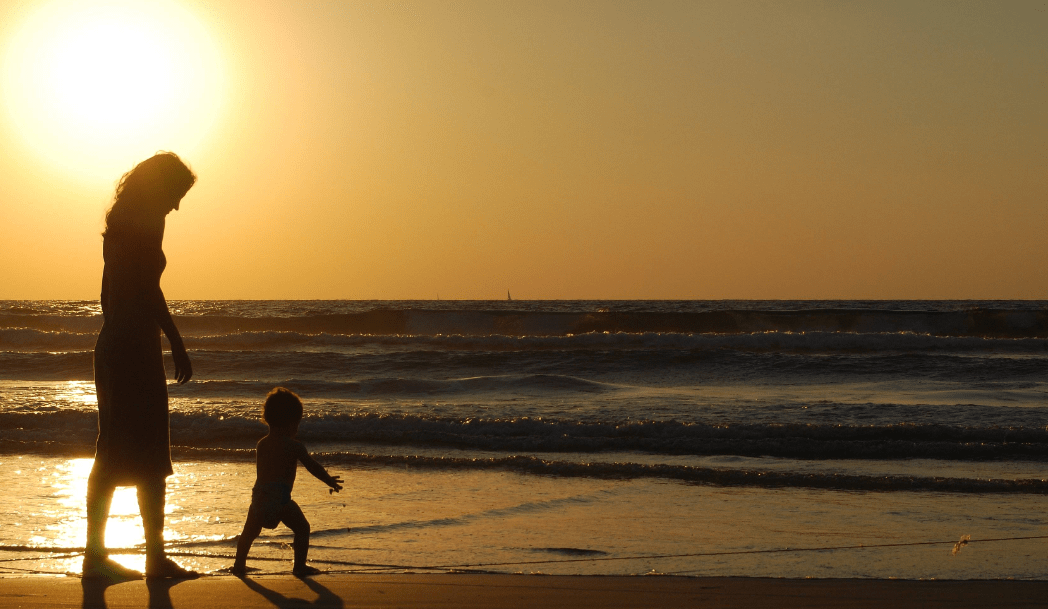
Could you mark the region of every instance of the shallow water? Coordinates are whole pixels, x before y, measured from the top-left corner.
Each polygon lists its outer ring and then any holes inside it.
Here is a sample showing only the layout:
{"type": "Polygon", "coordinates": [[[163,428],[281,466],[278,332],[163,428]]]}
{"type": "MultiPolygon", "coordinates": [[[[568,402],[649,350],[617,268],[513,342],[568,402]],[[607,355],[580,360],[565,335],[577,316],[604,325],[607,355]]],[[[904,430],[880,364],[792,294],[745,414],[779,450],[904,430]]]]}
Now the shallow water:
{"type": "MultiPolygon", "coordinates": [[[[509,573],[610,574],[674,573],[699,576],[718,575],[785,577],[934,578],[996,578],[1045,579],[1045,539],[983,542],[979,539],[1048,535],[1048,496],[983,495],[715,487],[660,480],[612,480],[527,476],[487,471],[421,472],[402,468],[370,467],[338,470],[348,481],[344,493],[329,496],[323,485],[302,472],[294,493],[313,529],[310,557],[320,569],[348,572],[418,572],[474,569],[509,573]],[[903,543],[899,546],[807,551],[782,550],[903,543]],[[969,534],[974,541],[952,556],[952,543],[969,534]],[[644,559],[650,555],[695,555],[644,559]],[[905,545],[925,542],[946,542],[935,545],[905,545]]],[[[29,549],[80,547],[84,536],[83,497],[91,459],[65,459],[27,455],[0,457],[0,486],[22,501],[0,503],[0,546],[0,571],[77,572],[81,558],[29,549]]],[[[229,565],[255,477],[251,463],[179,462],[169,484],[166,537],[184,565],[210,573],[229,565]]],[[[143,537],[133,488],[118,489],[107,535],[109,546],[139,552],[143,537]]],[[[266,573],[290,570],[292,533],[283,526],[263,533],[253,546],[248,565],[266,573]]],[[[125,565],[142,569],[144,557],[138,553],[114,556],[125,565]]]]}

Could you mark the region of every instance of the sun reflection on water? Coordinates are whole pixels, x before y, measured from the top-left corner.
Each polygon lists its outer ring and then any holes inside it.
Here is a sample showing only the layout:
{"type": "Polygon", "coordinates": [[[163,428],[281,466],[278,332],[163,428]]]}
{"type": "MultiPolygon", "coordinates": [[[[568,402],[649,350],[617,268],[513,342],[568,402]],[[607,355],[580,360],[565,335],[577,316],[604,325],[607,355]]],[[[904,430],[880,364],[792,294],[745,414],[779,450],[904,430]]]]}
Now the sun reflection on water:
{"type": "MultiPolygon", "coordinates": [[[[46,527],[50,540],[38,535],[33,538],[33,543],[49,543],[59,547],[82,547],[86,538],[86,509],[85,502],[88,478],[93,464],[92,458],[70,459],[56,466],[43,481],[50,487],[59,507],[52,520],[53,524],[46,527]]],[[[132,487],[120,487],[114,494],[107,527],[105,540],[107,547],[113,551],[113,559],[130,568],[141,569],[144,565],[144,556],[132,554],[128,555],[116,554],[122,549],[130,549],[145,542],[137,501],[136,489],[132,487]]],[[[68,571],[80,572],[81,557],[61,560],[68,571]]]]}
{"type": "MultiPolygon", "coordinates": [[[[27,455],[0,455],[0,487],[9,497],[0,503],[0,557],[12,572],[63,573],[77,574],[81,571],[86,532],[85,504],[88,478],[94,461],[90,458],[38,457],[27,455]]],[[[167,478],[164,537],[167,549],[182,566],[202,572],[210,572],[229,565],[250,499],[250,491],[255,472],[253,463],[176,462],[174,475],[167,478]]],[[[144,569],[144,537],[135,487],[120,487],[115,492],[107,525],[106,544],[114,560],[136,570],[144,569]]],[[[291,540],[290,530],[263,534],[263,539],[274,537],[276,545],[260,542],[255,555],[286,556],[290,561],[290,550],[280,545],[291,540]]],[[[312,488],[316,500],[329,500],[324,488],[312,488]]],[[[298,497],[306,497],[304,489],[298,497]]]]}
{"type": "Polygon", "coordinates": [[[55,389],[54,400],[61,402],[70,402],[86,406],[93,406],[97,404],[97,399],[93,381],[69,381],[59,384],[55,389]]]}
{"type": "MultiPolygon", "coordinates": [[[[44,485],[52,489],[51,495],[57,502],[58,508],[49,514],[41,514],[54,524],[46,525],[46,535],[34,535],[29,542],[34,545],[75,548],[82,548],[86,538],[86,499],[87,482],[94,460],[90,458],[68,460],[56,466],[44,475],[44,485]]],[[[113,559],[123,565],[138,570],[144,569],[145,558],[141,551],[144,545],[144,532],[135,487],[118,487],[114,493],[106,528],[105,543],[113,559]]],[[[78,556],[71,558],[61,558],[53,565],[69,572],[80,572],[82,558],[78,556]]],[[[165,514],[169,515],[178,510],[178,505],[168,500],[165,506],[165,514]]],[[[165,529],[165,540],[184,538],[165,529]]],[[[168,478],[168,485],[178,484],[178,475],[168,478]]]]}

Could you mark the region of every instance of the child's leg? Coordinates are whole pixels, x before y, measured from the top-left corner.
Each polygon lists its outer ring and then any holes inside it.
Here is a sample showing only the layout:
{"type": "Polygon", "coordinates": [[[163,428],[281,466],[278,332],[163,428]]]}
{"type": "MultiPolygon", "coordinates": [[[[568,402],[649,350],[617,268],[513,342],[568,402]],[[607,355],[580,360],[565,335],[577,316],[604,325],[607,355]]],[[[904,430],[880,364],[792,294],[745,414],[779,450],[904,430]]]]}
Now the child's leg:
{"type": "Polygon", "coordinates": [[[254,511],[250,511],[242,531],[238,539],[235,561],[232,569],[234,573],[239,572],[245,572],[246,568],[246,559],[250,548],[253,542],[259,535],[263,527],[259,519],[254,511]]]}
{"type": "Polygon", "coordinates": [[[283,509],[281,513],[281,521],[294,532],[294,563],[293,572],[297,574],[306,571],[306,560],[309,546],[310,526],[308,522],[297,503],[291,500],[283,509]]]}

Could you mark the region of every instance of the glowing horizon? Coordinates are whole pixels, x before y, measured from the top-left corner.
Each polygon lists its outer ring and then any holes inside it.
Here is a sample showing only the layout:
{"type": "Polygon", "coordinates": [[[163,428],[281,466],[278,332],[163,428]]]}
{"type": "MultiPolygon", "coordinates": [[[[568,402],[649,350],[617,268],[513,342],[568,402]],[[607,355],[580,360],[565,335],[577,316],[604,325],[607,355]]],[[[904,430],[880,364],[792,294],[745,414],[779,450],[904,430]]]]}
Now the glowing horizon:
{"type": "Polygon", "coordinates": [[[0,298],[96,298],[102,262],[99,234],[115,182],[131,165],[162,148],[188,160],[201,179],[168,221],[164,288],[168,298],[505,298],[646,298],[1048,298],[1048,174],[1043,169],[1043,142],[1048,139],[1046,72],[1048,15],[1037,3],[833,5],[737,3],[631,3],[494,5],[471,1],[444,8],[422,3],[389,6],[177,1],[143,4],[109,0],[0,5],[1,100],[0,123],[0,221],[9,229],[0,260],[0,298]],[[148,75],[128,89],[93,87],[117,81],[136,63],[148,75]]]}

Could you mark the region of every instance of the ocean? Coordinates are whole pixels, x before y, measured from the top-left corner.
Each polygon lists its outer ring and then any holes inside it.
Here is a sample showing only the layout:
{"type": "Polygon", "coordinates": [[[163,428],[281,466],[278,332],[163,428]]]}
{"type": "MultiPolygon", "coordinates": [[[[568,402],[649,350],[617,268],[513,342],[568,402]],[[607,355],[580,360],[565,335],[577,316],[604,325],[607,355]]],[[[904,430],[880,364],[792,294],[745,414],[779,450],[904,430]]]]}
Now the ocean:
{"type": "MultiPolygon", "coordinates": [[[[259,412],[266,392],[279,385],[299,393],[307,409],[298,437],[324,466],[346,479],[346,490],[334,496],[301,468],[294,494],[313,527],[311,562],[327,571],[380,572],[486,571],[511,573],[728,575],[785,577],[1048,578],[1048,301],[170,301],[192,359],[195,377],[186,385],[169,384],[175,474],[169,481],[166,539],[182,564],[210,572],[229,565],[254,483],[253,446],[266,431],[259,412]]],[[[0,504],[0,573],[76,573],[84,540],[84,491],[97,429],[91,353],[101,321],[98,301],[0,301],[0,486],[10,498],[0,504]]],[[[142,534],[133,488],[118,490],[106,540],[120,561],[140,569],[142,534]]],[[[290,531],[281,526],[256,540],[248,564],[264,573],[290,571],[290,531]]]]}

